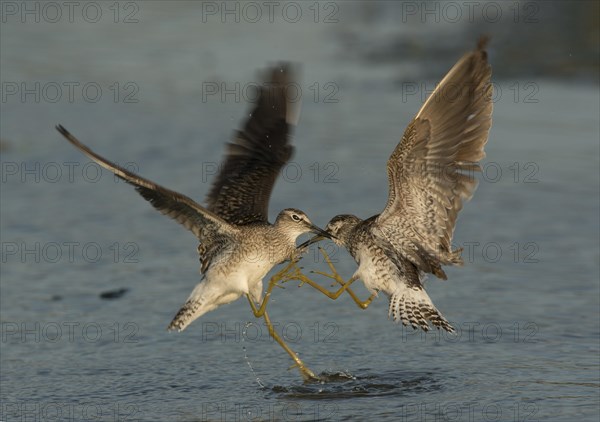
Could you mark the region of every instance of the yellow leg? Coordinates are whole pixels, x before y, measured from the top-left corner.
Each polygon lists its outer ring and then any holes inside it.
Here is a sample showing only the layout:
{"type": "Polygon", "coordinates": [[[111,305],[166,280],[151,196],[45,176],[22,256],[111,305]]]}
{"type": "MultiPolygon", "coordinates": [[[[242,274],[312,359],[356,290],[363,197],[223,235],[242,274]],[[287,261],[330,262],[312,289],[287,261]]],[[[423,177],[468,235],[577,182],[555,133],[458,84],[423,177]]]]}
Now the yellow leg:
{"type": "Polygon", "coordinates": [[[359,278],[357,277],[353,277],[346,282],[343,279],[337,271],[325,250],[319,247],[319,249],[322,254],[332,273],[328,274],[323,272],[313,271],[313,273],[322,275],[332,279],[342,286],[341,288],[334,292],[329,291],[317,283],[305,276],[295,264],[293,261],[294,267],[294,272],[290,272],[285,281],[295,279],[301,282],[300,286],[305,283],[309,285],[328,297],[333,300],[336,300],[346,290],[355,303],[362,309],[366,309],[377,295],[372,294],[369,298],[362,302],[349,287],[354,282],[359,278]]]}
{"type": "Polygon", "coordinates": [[[365,301],[361,301],[355,294],[352,290],[348,289],[347,290],[348,293],[359,308],[360,307],[362,309],[366,309],[371,303],[377,295],[375,294],[371,294],[365,301]]]}
{"type": "Polygon", "coordinates": [[[265,296],[258,309],[250,299],[251,306],[255,317],[259,318],[265,314],[267,305],[269,301],[272,291],[275,286],[282,287],[277,284],[280,280],[287,279],[290,268],[296,267],[296,259],[292,259],[289,264],[280,271],[271,277],[268,288],[265,293],[265,296]]]}
{"type": "MultiPolygon", "coordinates": [[[[314,372],[307,367],[297,355],[283,340],[276,332],[271,322],[267,312],[263,309],[260,314],[264,319],[270,336],[288,353],[295,363],[292,367],[297,367],[305,381],[318,381],[319,379],[314,373],[314,372]]],[[[248,300],[255,316],[258,315],[260,310],[256,307],[249,295],[247,295],[248,300]]]]}
{"type": "MultiPolygon", "coordinates": [[[[297,267],[295,272],[291,272],[287,280],[297,280],[301,282],[299,287],[306,283],[331,299],[335,300],[345,291],[351,292],[349,287],[357,278],[352,278],[346,282],[342,280],[335,280],[343,286],[336,291],[332,292],[323,287],[309,278],[301,272],[297,267]]],[[[331,276],[329,275],[318,272],[314,272],[327,276],[331,276]]]]}

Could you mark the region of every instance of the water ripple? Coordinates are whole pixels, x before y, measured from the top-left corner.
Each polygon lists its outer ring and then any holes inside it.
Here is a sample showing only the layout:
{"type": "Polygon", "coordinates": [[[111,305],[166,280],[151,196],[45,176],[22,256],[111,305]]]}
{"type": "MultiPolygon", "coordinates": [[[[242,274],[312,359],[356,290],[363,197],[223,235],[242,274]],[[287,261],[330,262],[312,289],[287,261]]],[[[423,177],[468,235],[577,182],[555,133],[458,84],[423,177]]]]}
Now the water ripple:
{"type": "Polygon", "coordinates": [[[403,396],[415,393],[421,393],[434,391],[442,389],[441,385],[434,374],[429,372],[394,371],[381,374],[371,374],[357,377],[349,372],[326,372],[319,373],[320,382],[286,386],[276,385],[270,388],[273,392],[281,395],[286,398],[307,399],[337,399],[365,397],[403,396]]]}

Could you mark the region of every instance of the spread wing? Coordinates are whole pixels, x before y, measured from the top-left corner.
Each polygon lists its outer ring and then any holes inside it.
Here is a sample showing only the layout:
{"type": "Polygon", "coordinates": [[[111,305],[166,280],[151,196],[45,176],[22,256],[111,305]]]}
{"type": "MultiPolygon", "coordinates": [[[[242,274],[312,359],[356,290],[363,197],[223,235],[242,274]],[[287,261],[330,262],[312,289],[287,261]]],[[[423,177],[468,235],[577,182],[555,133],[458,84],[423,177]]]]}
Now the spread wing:
{"type": "Polygon", "coordinates": [[[282,64],[270,68],[268,80],[260,87],[257,101],[242,130],[236,132],[233,142],[228,143],[224,163],[206,199],[208,209],[230,223],[239,225],[255,222],[267,222],[269,200],[276,179],[281,169],[292,155],[293,148],[290,144],[291,133],[298,117],[300,95],[293,77],[294,72],[290,64],[282,64]]]}
{"type": "Polygon", "coordinates": [[[56,129],[72,144],[84,154],[128,183],[134,186],[136,190],[158,210],[163,214],[175,220],[193,233],[201,242],[199,249],[204,270],[210,263],[210,251],[217,249],[225,243],[226,239],[238,230],[218,216],[204,208],[188,197],[177,192],[168,189],[125,169],[98,155],[82,143],[62,126],[58,125],[56,129]]]}
{"type": "Polygon", "coordinates": [[[378,228],[385,237],[420,269],[446,279],[441,265],[462,263],[459,250],[451,251],[451,242],[457,216],[465,201],[471,198],[477,185],[473,172],[480,170],[478,163],[485,155],[484,150],[492,120],[492,105],[491,67],[488,63],[485,48],[486,40],[481,39],[476,50],[463,56],[442,80],[405,131],[401,141],[389,159],[387,166],[389,186],[389,195],[387,205],[377,220],[378,228]]]}

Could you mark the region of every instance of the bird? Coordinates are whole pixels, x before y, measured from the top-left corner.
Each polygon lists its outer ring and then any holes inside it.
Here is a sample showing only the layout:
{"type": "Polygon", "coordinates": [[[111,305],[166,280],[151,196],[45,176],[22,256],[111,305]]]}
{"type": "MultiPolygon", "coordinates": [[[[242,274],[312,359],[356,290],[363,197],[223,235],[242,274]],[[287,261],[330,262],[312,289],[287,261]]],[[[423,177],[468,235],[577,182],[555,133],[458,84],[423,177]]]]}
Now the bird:
{"type": "MultiPolygon", "coordinates": [[[[472,197],[477,185],[473,172],[480,171],[479,161],[485,157],[484,147],[487,142],[493,113],[491,71],[486,52],[487,37],[481,37],[476,49],[462,56],[440,82],[405,130],[403,136],[387,161],[388,201],[382,212],[364,220],[352,214],[337,215],[330,220],[325,229],[332,237],[334,243],[347,249],[359,266],[347,283],[343,280],[324,251],[320,248],[332,273],[314,272],[336,280],[342,287],[335,292],[330,292],[306,276],[296,267],[293,278],[316,288],[331,298],[336,300],[346,289],[361,308],[366,308],[380,291],[389,297],[388,317],[394,321],[413,328],[428,331],[431,325],[454,333],[454,328],[435,306],[424,288],[426,275],[432,274],[443,280],[448,279],[442,265],[462,265],[461,249],[453,250],[451,243],[457,217],[465,202],[472,197]],[[371,295],[366,301],[361,301],[347,287],[360,278],[371,295]]],[[[318,235],[299,246],[304,249],[323,238],[318,235]]]]}
{"type": "Polygon", "coordinates": [[[206,198],[207,207],[202,206],[189,197],[146,179],[104,158],[87,147],[61,125],[55,127],[67,140],[85,155],[129,184],[158,211],[176,221],[194,234],[199,241],[198,252],[201,264],[201,279],[168,326],[168,330],[182,331],[199,317],[212,310],[246,296],[255,316],[264,318],[270,335],[280,344],[292,358],[306,381],[317,378],[275,332],[265,309],[272,289],[294,261],[296,254],[296,238],[310,232],[330,238],[330,234],[312,223],[303,211],[293,208],[282,209],[272,225],[268,220],[268,207],[270,196],[279,172],[292,156],[291,136],[298,119],[299,109],[298,98],[289,94],[289,86],[294,83],[296,67],[289,63],[280,63],[270,67],[266,72],[265,82],[258,87],[258,98],[241,130],[235,132],[232,142],[227,143],[224,162],[206,198]],[[271,278],[264,300],[262,300],[263,279],[273,267],[287,260],[291,263],[271,278]]]}

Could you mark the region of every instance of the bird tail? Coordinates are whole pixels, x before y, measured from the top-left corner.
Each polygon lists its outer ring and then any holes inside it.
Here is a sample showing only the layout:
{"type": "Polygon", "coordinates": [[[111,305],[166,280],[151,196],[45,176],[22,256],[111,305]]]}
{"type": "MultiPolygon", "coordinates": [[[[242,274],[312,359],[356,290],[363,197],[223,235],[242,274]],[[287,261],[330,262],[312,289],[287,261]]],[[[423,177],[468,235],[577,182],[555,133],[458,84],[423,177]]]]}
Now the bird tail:
{"type": "Polygon", "coordinates": [[[175,316],[169,325],[167,329],[170,331],[175,330],[181,332],[190,324],[199,317],[209,311],[211,309],[205,309],[202,302],[198,301],[187,301],[180,309],[175,316]]]}
{"type": "Polygon", "coordinates": [[[192,292],[183,306],[179,310],[167,328],[169,331],[176,330],[180,332],[182,331],[195,320],[204,314],[216,308],[217,306],[214,301],[207,297],[206,286],[202,281],[192,292]]]}
{"type": "Polygon", "coordinates": [[[451,333],[455,331],[452,326],[435,307],[425,290],[420,287],[409,287],[397,291],[390,295],[389,306],[389,317],[396,322],[401,322],[405,326],[411,325],[415,329],[420,328],[425,331],[429,331],[429,323],[438,328],[442,328],[451,333]]]}

